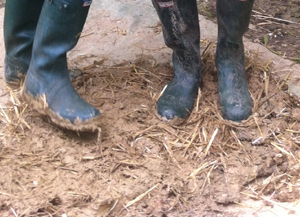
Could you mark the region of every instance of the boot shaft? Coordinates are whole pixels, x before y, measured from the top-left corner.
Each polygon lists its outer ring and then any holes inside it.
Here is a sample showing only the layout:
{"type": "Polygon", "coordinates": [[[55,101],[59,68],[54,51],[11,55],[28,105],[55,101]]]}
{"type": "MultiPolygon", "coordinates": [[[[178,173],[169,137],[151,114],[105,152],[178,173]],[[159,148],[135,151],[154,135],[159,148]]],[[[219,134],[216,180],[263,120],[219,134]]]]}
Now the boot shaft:
{"type": "Polygon", "coordinates": [[[30,61],[33,41],[38,21],[43,4],[45,0],[8,0],[6,3],[4,19],[4,37],[6,52],[7,56],[12,59],[17,59],[22,62],[28,66],[30,61]]]}
{"type": "Polygon", "coordinates": [[[157,12],[162,24],[162,27],[166,45],[174,50],[179,49],[186,49],[186,43],[188,40],[192,44],[198,45],[200,41],[200,31],[198,13],[197,7],[196,0],[187,0],[183,1],[179,0],[171,1],[172,3],[169,1],[155,0],[151,0],[157,12]]]}
{"type": "Polygon", "coordinates": [[[218,38],[221,40],[225,38],[233,43],[237,43],[237,44],[242,42],[242,38],[245,33],[248,29],[249,24],[252,10],[254,2],[254,0],[217,0],[217,8],[218,30],[218,38]]]}
{"type": "Polygon", "coordinates": [[[196,0],[176,0],[172,1],[162,0],[151,0],[157,12],[161,22],[165,41],[166,45],[173,50],[173,60],[175,72],[174,76],[180,77],[181,72],[192,74],[201,79],[200,73],[201,69],[200,54],[200,30],[197,6],[196,0]]]}
{"type": "Polygon", "coordinates": [[[30,69],[35,72],[39,71],[39,75],[53,73],[65,73],[67,70],[67,66],[66,53],[75,47],[79,39],[90,8],[86,1],[78,0],[46,0],[42,9],[37,27],[37,30],[33,46],[32,59],[30,69]]]}

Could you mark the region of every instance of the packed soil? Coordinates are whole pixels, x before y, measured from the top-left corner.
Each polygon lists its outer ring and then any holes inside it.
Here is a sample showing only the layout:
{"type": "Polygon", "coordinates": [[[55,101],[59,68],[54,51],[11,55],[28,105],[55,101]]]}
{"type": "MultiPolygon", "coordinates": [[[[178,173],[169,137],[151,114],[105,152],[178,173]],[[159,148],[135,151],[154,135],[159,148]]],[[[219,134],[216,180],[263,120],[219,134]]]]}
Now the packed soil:
{"type": "MultiPolygon", "coordinates": [[[[247,60],[247,74],[254,105],[253,114],[249,119],[241,123],[230,122],[222,119],[218,103],[217,76],[214,61],[215,45],[207,41],[202,41],[203,77],[203,86],[189,119],[181,126],[171,126],[158,119],[155,110],[156,102],[163,88],[172,77],[173,69],[168,65],[158,65],[148,56],[143,56],[134,63],[126,63],[111,67],[102,67],[102,59],[85,68],[80,67],[80,60],[69,65],[73,68],[79,67],[84,74],[73,81],[74,86],[84,99],[102,111],[102,119],[99,124],[100,130],[93,132],[72,132],[61,129],[49,123],[48,119],[31,110],[22,100],[19,90],[13,90],[7,87],[7,93],[0,94],[10,94],[10,103],[0,112],[0,210],[1,216],[116,216],[159,216],[164,217],[181,216],[239,216],[239,212],[225,210],[229,204],[240,204],[243,199],[249,198],[267,200],[266,206],[272,206],[272,202],[295,202],[300,198],[299,182],[300,165],[299,136],[300,118],[299,99],[285,92],[287,86],[284,81],[280,81],[273,77],[271,66],[260,61],[256,54],[246,50],[247,60]]],[[[256,209],[251,214],[255,215],[256,209]]]]}
{"type": "MultiPolygon", "coordinates": [[[[274,0],[255,0],[254,6],[250,23],[249,30],[245,35],[248,39],[254,42],[262,44],[276,54],[300,63],[300,40],[299,36],[300,30],[300,2],[297,0],[282,1],[274,0]]],[[[203,15],[208,19],[216,22],[216,1],[197,0],[198,4],[199,13],[203,15]]]]}

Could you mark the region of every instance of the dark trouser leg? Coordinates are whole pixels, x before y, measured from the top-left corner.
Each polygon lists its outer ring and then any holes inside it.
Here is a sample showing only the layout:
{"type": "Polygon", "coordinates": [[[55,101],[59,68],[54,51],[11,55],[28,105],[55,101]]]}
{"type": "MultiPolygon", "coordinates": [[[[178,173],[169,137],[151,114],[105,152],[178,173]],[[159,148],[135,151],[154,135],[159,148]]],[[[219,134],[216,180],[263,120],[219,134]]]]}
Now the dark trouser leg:
{"type": "Polygon", "coordinates": [[[4,21],[4,37],[6,53],[5,64],[5,78],[8,83],[19,83],[21,78],[26,74],[28,69],[31,58],[32,46],[37,24],[44,0],[7,0],[6,3],[4,21]]]}
{"type": "Polygon", "coordinates": [[[251,97],[249,93],[245,70],[245,61],[243,39],[244,34],[248,28],[253,4],[255,0],[217,0],[218,28],[218,39],[216,59],[216,63],[218,74],[218,82],[220,102],[223,115],[223,118],[234,121],[240,121],[246,119],[251,115],[252,105],[251,97]]]}
{"type": "Polygon", "coordinates": [[[73,130],[82,130],[90,128],[100,114],[98,110],[89,104],[81,98],[73,87],[69,77],[67,64],[66,53],[72,49],[77,43],[84,25],[89,9],[88,3],[81,0],[53,0],[51,1],[45,1],[42,10],[38,24],[33,47],[32,56],[23,92],[25,98],[40,113],[50,116],[51,120],[58,125],[73,130]]]}
{"type": "Polygon", "coordinates": [[[174,73],[172,81],[168,85],[162,96],[158,101],[157,107],[159,116],[168,122],[172,122],[175,124],[185,119],[189,114],[192,111],[197,94],[201,79],[200,43],[200,32],[196,0],[176,0],[172,1],[168,0],[152,0],[154,6],[158,14],[162,24],[164,37],[166,45],[173,50],[173,57],[174,73]]]}

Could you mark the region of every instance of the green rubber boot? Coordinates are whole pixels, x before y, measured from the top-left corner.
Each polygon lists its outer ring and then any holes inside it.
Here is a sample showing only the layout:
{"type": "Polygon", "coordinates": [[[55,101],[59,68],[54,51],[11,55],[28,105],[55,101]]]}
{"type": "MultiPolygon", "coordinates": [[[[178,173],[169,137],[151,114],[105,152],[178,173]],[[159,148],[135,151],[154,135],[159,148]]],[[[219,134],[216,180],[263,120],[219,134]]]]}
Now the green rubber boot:
{"type": "Polygon", "coordinates": [[[180,124],[185,120],[193,109],[202,77],[201,74],[200,47],[200,30],[196,0],[176,0],[172,1],[160,0],[151,0],[158,14],[162,24],[164,37],[166,45],[173,50],[173,57],[174,73],[172,81],[167,86],[163,94],[158,101],[157,106],[158,114],[163,120],[172,124],[180,124]]]}
{"type": "Polygon", "coordinates": [[[252,100],[248,88],[245,69],[245,60],[243,38],[244,33],[248,30],[249,23],[254,0],[217,0],[218,28],[218,40],[216,58],[216,63],[218,75],[218,80],[219,98],[222,112],[225,119],[239,122],[248,118],[252,112],[252,100]]]}
{"type": "Polygon", "coordinates": [[[72,130],[91,130],[95,129],[100,112],[81,98],[73,87],[69,77],[67,63],[66,52],[70,51],[77,43],[84,25],[89,9],[90,1],[74,0],[47,0],[44,4],[41,12],[34,41],[30,66],[25,81],[24,87],[22,92],[25,99],[30,104],[40,113],[49,116],[54,123],[64,128],[72,130]]]}
{"type": "Polygon", "coordinates": [[[5,62],[5,79],[7,83],[19,85],[20,81],[25,75],[27,72],[31,58],[32,48],[35,33],[37,24],[44,0],[6,0],[4,23],[4,37],[6,53],[5,62]]]}

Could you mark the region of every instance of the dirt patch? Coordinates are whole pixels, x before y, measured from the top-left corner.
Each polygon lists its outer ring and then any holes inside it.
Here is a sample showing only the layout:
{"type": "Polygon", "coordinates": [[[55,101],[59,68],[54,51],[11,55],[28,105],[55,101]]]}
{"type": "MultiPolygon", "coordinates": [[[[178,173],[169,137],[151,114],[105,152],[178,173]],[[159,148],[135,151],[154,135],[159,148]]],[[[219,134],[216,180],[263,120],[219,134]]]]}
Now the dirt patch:
{"type": "MultiPolygon", "coordinates": [[[[254,42],[262,44],[278,55],[283,56],[284,54],[286,58],[299,62],[300,60],[300,40],[299,36],[300,16],[300,3],[296,0],[288,1],[266,0],[255,0],[253,13],[252,14],[249,30],[245,35],[248,39],[254,42]]],[[[197,0],[198,2],[199,13],[203,15],[208,19],[214,21],[216,24],[216,1],[197,0]]]]}
{"type": "Polygon", "coordinates": [[[84,134],[64,131],[48,123],[46,118],[42,118],[23,103],[17,92],[10,91],[12,103],[2,110],[0,133],[0,216],[12,216],[13,212],[21,216],[101,216],[236,216],[240,213],[226,211],[225,206],[230,204],[237,203],[248,197],[259,199],[272,195],[271,199],[275,201],[295,201],[300,197],[299,184],[299,130],[300,111],[298,98],[285,93],[286,83],[272,78],[269,65],[260,63],[255,53],[247,52],[247,68],[250,90],[255,104],[254,115],[241,124],[226,121],[221,118],[218,107],[217,75],[214,65],[214,45],[202,40],[202,46],[208,46],[203,56],[204,85],[194,110],[186,123],[177,127],[172,127],[158,120],[155,114],[155,104],[162,88],[172,77],[173,69],[167,65],[158,65],[149,57],[144,56],[131,66],[127,63],[111,67],[102,67],[101,60],[83,69],[84,75],[73,82],[79,93],[89,102],[101,110],[102,114],[101,126],[102,134],[99,140],[97,134],[84,134]]]}

